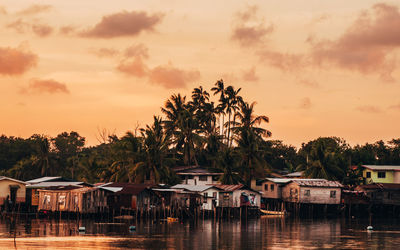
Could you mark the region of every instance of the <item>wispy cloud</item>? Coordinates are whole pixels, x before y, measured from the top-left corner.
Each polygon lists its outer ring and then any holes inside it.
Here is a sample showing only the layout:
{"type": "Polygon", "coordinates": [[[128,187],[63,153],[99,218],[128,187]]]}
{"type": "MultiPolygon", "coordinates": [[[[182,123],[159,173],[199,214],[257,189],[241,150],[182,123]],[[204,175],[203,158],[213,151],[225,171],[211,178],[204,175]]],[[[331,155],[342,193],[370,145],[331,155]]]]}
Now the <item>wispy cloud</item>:
{"type": "Polygon", "coordinates": [[[22,47],[16,48],[4,47],[0,47],[0,74],[5,75],[20,75],[24,73],[32,68],[36,66],[38,59],[37,55],[22,47]]]}
{"type": "Polygon", "coordinates": [[[238,42],[243,46],[247,46],[261,43],[265,41],[266,36],[274,30],[274,26],[272,24],[266,25],[264,20],[258,16],[258,6],[248,6],[245,11],[236,13],[234,20],[234,25],[231,37],[231,39],[238,42]]]}
{"type": "Polygon", "coordinates": [[[70,93],[66,85],[66,84],[60,82],[52,79],[32,79],[29,84],[28,87],[24,88],[21,89],[20,93],[27,94],[38,94],[45,93],[54,94],[59,93],[68,94],[70,93]]]}
{"type": "Polygon", "coordinates": [[[34,4],[16,13],[18,15],[35,15],[44,12],[50,11],[53,7],[50,5],[46,5],[34,4]]]}
{"type": "Polygon", "coordinates": [[[132,11],[130,12],[124,11],[122,12],[109,15],[103,17],[101,21],[92,28],[82,32],[81,33],[82,36],[96,38],[111,38],[129,36],[135,36],[139,35],[142,31],[153,31],[155,26],[160,23],[164,15],[159,13],[151,15],[145,12],[141,11],[132,11]]]}
{"type": "Polygon", "coordinates": [[[301,99],[299,106],[299,108],[304,109],[309,109],[313,106],[312,105],[311,101],[309,97],[304,97],[306,98],[301,99]]]}
{"type": "Polygon", "coordinates": [[[256,73],[256,68],[254,66],[249,69],[243,72],[242,77],[242,79],[245,81],[252,82],[256,82],[260,79],[259,78],[256,73]]]}
{"type": "Polygon", "coordinates": [[[355,109],[361,112],[368,113],[380,113],[384,112],[379,107],[370,105],[363,105],[365,106],[360,106],[355,109]]]}

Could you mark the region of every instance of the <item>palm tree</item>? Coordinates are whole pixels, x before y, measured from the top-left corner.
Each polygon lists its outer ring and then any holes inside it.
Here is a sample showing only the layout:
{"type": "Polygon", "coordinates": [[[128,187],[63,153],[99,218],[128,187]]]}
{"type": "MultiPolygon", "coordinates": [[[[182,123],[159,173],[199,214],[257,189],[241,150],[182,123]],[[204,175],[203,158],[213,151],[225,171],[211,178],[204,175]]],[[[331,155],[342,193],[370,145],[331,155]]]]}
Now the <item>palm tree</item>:
{"type": "Polygon", "coordinates": [[[344,172],[343,170],[348,166],[341,154],[340,149],[331,145],[331,138],[320,138],[310,143],[309,143],[308,147],[304,147],[307,152],[306,160],[305,164],[301,164],[297,167],[297,171],[303,171],[303,176],[310,178],[322,178],[330,180],[342,180],[344,176],[344,172]]]}
{"type": "Polygon", "coordinates": [[[226,113],[228,113],[228,120],[227,124],[223,124],[228,127],[227,138],[227,144],[230,148],[232,142],[231,137],[231,116],[233,112],[234,117],[234,121],[232,122],[235,122],[236,112],[239,108],[239,106],[237,106],[244,102],[243,101],[242,97],[238,95],[241,89],[240,87],[237,91],[232,86],[228,86],[225,91],[226,96],[225,101],[226,106],[225,109],[226,113]]]}
{"type": "Polygon", "coordinates": [[[215,87],[212,88],[211,91],[214,91],[214,95],[220,94],[219,103],[216,108],[216,113],[219,114],[220,118],[222,115],[222,126],[219,128],[221,129],[220,134],[222,135],[226,134],[224,132],[223,124],[224,126],[224,118],[225,114],[224,112],[226,108],[226,100],[224,83],[222,79],[220,80],[219,80],[215,83],[215,87]]]}
{"type": "Polygon", "coordinates": [[[236,119],[238,119],[238,123],[234,122],[233,124],[233,128],[234,132],[239,133],[244,130],[249,130],[259,137],[263,137],[266,138],[271,136],[272,134],[271,132],[263,128],[257,126],[264,122],[268,123],[269,122],[269,118],[268,117],[263,115],[259,116],[255,115],[254,112],[254,106],[256,102],[251,103],[253,104],[249,104],[246,102],[241,102],[239,108],[240,106],[240,110],[241,111],[236,114],[236,119]]]}
{"type": "Polygon", "coordinates": [[[184,164],[189,165],[193,164],[197,165],[197,160],[195,156],[195,145],[201,144],[202,138],[197,133],[200,129],[198,120],[196,119],[195,110],[192,106],[185,103],[185,97],[181,97],[178,93],[178,95],[173,95],[166,103],[164,108],[162,108],[162,112],[166,115],[167,119],[163,123],[167,133],[172,134],[172,142],[175,146],[175,151],[182,151],[183,160],[184,164]]]}
{"type": "Polygon", "coordinates": [[[132,173],[133,173],[137,182],[144,182],[149,181],[157,183],[162,182],[168,182],[171,175],[172,174],[169,167],[173,159],[168,158],[169,148],[170,143],[171,143],[169,134],[167,134],[162,126],[162,122],[161,118],[154,116],[154,122],[152,126],[147,125],[146,128],[141,130],[142,135],[143,139],[143,146],[144,156],[143,160],[139,163],[132,169],[132,173]]]}
{"type": "Polygon", "coordinates": [[[166,120],[163,121],[165,127],[168,133],[172,133],[175,130],[176,124],[182,111],[186,109],[186,97],[182,97],[179,93],[178,95],[174,94],[167,100],[165,104],[165,108],[161,108],[162,113],[166,116],[166,120]]]}
{"type": "Polygon", "coordinates": [[[232,149],[228,148],[227,149],[223,151],[221,156],[219,160],[219,168],[223,171],[223,175],[220,178],[220,182],[223,184],[227,184],[227,185],[240,183],[241,179],[239,176],[237,169],[237,160],[235,156],[235,152],[232,149]]]}
{"type": "Polygon", "coordinates": [[[110,168],[111,174],[110,181],[124,181],[128,180],[128,182],[132,182],[131,170],[135,168],[140,160],[142,148],[141,150],[141,143],[140,138],[136,137],[132,132],[127,132],[126,135],[113,145],[113,156],[114,160],[110,168]]]}
{"type": "Polygon", "coordinates": [[[261,144],[262,139],[258,136],[251,130],[245,129],[241,129],[239,136],[237,140],[238,147],[236,148],[237,152],[240,157],[240,163],[241,167],[240,171],[242,178],[246,184],[250,184],[251,178],[265,177],[266,172],[269,172],[268,166],[264,160],[263,151],[259,148],[261,144]]]}
{"type": "Polygon", "coordinates": [[[43,177],[44,176],[54,174],[55,170],[54,167],[50,166],[51,151],[50,147],[50,143],[49,139],[45,136],[41,135],[35,135],[31,136],[31,138],[34,142],[35,152],[32,158],[31,157],[32,163],[32,164],[37,167],[43,177]]]}

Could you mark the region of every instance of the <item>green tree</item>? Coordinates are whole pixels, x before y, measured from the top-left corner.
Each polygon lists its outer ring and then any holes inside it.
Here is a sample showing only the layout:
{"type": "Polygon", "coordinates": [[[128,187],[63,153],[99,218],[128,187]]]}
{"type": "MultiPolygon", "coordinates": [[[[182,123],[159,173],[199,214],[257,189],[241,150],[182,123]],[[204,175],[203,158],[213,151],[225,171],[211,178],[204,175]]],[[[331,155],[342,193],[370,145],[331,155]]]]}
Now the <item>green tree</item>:
{"type": "Polygon", "coordinates": [[[298,166],[297,171],[303,171],[303,176],[310,178],[322,178],[330,180],[335,180],[342,181],[344,177],[348,167],[348,162],[344,156],[344,151],[349,147],[344,141],[339,138],[335,137],[321,137],[304,145],[303,145],[299,153],[305,155],[306,162],[298,166]]]}

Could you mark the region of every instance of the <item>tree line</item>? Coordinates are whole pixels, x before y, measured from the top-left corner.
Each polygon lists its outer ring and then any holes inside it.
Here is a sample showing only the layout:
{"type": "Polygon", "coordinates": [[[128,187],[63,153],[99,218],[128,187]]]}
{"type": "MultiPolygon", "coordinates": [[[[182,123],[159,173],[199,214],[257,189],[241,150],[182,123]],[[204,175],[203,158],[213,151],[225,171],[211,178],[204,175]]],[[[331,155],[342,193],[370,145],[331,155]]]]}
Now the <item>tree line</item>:
{"type": "Polygon", "coordinates": [[[286,172],[303,171],[304,177],[337,180],[345,184],[354,185],[362,181],[360,169],[349,167],[363,164],[400,165],[400,139],[396,139],[351,147],[345,140],[337,137],[321,137],[303,144],[299,149],[278,140],[270,140],[271,132],[263,126],[270,121],[266,115],[255,115],[255,102],[248,102],[240,95],[241,89],[226,85],[222,80],[218,80],[208,93],[202,86],[194,88],[190,97],[174,94],[168,98],[161,109],[163,117],[154,116],[152,124],[127,132],[122,138],[103,130],[100,134],[100,145],[85,147],[85,138],[75,132],[63,132],[55,137],[36,134],[28,138],[0,136],[0,174],[23,180],[56,175],[91,183],[102,182],[134,182],[138,183],[149,182],[175,184],[181,181],[172,169],[175,166],[203,166],[223,173],[220,181],[225,184],[249,183],[252,178],[262,178],[274,172],[286,172]]]}

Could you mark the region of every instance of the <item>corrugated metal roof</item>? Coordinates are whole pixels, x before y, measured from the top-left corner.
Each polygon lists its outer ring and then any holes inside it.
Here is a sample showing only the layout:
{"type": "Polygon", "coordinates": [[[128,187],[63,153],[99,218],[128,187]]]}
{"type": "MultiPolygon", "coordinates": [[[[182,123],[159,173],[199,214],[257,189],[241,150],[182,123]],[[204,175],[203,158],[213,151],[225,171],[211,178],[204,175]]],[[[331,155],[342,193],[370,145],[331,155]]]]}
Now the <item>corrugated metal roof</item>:
{"type": "Polygon", "coordinates": [[[220,189],[212,185],[193,185],[183,184],[179,184],[171,187],[173,189],[184,189],[195,192],[203,192],[211,188],[215,188],[220,189]]]}
{"type": "Polygon", "coordinates": [[[375,189],[386,190],[384,189],[391,190],[400,190],[400,184],[388,183],[370,183],[372,184],[362,185],[361,185],[355,188],[358,190],[362,189],[367,190],[371,190],[375,189]]]}
{"type": "Polygon", "coordinates": [[[297,172],[295,172],[284,175],[284,176],[289,177],[302,177],[303,172],[301,171],[297,172]]]}
{"type": "Polygon", "coordinates": [[[0,176],[0,180],[8,180],[20,183],[26,185],[27,183],[23,181],[19,180],[4,176],[0,176]]]}
{"type": "Polygon", "coordinates": [[[176,171],[176,174],[179,175],[221,175],[224,173],[216,171],[201,167],[197,167],[195,168],[184,169],[182,170],[176,171]]]}
{"type": "Polygon", "coordinates": [[[369,169],[378,171],[381,170],[385,170],[400,171],[400,166],[390,165],[363,165],[361,166],[369,169]]]}
{"type": "Polygon", "coordinates": [[[43,177],[27,181],[27,183],[32,184],[43,182],[45,182],[53,180],[61,179],[63,177],[59,176],[55,176],[53,177],[47,176],[49,177],[43,177]]]}
{"type": "Polygon", "coordinates": [[[52,187],[69,186],[73,186],[84,187],[81,185],[85,183],[83,182],[40,182],[42,183],[38,183],[27,186],[31,188],[38,187],[52,187]]]}
{"type": "Polygon", "coordinates": [[[267,178],[265,179],[278,184],[283,184],[296,180],[313,181],[322,181],[326,179],[312,179],[300,178],[302,179],[296,178],[267,178]]]}
{"type": "Polygon", "coordinates": [[[213,185],[216,187],[229,192],[241,189],[245,186],[242,184],[231,185],[215,184],[217,185],[213,185]]]}
{"type": "Polygon", "coordinates": [[[294,182],[301,186],[314,187],[343,187],[343,185],[336,181],[332,181],[321,179],[293,179],[292,182],[294,182]]]}
{"type": "Polygon", "coordinates": [[[116,193],[114,192],[118,192],[122,190],[122,187],[98,187],[105,190],[110,191],[116,193]]]}
{"type": "Polygon", "coordinates": [[[121,190],[116,192],[116,193],[121,194],[129,194],[136,195],[142,192],[143,190],[148,189],[150,190],[151,187],[155,185],[149,184],[143,184],[125,183],[108,183],[110,184],[103,185],[102,188],[121,188],[121,190]]]}

